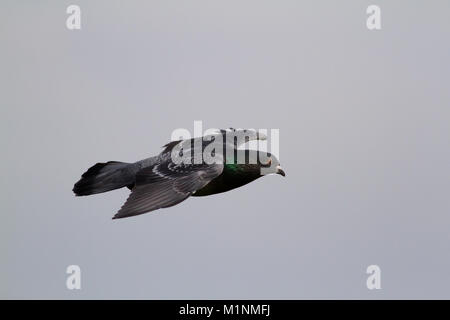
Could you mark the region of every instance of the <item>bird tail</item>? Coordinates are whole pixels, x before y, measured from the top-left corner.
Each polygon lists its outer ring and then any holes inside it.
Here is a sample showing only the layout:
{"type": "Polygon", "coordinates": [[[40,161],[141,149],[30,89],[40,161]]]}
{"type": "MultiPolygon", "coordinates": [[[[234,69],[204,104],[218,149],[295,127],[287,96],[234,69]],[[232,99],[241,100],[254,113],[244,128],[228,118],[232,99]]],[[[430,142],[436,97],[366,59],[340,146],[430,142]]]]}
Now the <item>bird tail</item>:
{"type": "Polygon", "coordinates": [[[131,164],[122,162],[112,161],[105,163],[98,163],[91,167],[84,173],[82,175],[81,179],[74,185],[73,190],[76,196],[82,196],[100,193],[109,191],[132,185],[134,184],[134,175],[130,175],[130,170],[127,170],[131,164]]]}

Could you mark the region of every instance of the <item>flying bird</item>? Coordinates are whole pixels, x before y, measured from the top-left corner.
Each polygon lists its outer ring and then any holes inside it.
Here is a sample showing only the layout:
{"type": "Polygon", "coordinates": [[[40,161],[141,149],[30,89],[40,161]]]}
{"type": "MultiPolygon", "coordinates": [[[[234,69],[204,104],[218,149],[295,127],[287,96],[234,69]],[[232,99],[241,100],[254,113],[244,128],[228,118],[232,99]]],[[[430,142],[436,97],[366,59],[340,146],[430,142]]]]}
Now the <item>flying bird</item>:
{"type": "Polygon", "coordinates": [[[234,129],[230,128],[199,138],[173,141],[165,145],[163,151],[158,155],[132,163],[113,161],[96,164],[83,173],[80,180],[74,184],[73,191],[77,197],[101,193],[125,187],[131,190],[129,197],[119,211],[114,215],[113,219],[130,217],[173,206],[185,200],[191,196],[205,196],[224,192],[237,188],[268,174],[278,174],[285,176],[284,172],[275,156],[267,152],[237,149],[247,141],[268,139],[265,135],[252,129],[234,129]],[[241,157],[237,156],[241,151],[241,157]]]}

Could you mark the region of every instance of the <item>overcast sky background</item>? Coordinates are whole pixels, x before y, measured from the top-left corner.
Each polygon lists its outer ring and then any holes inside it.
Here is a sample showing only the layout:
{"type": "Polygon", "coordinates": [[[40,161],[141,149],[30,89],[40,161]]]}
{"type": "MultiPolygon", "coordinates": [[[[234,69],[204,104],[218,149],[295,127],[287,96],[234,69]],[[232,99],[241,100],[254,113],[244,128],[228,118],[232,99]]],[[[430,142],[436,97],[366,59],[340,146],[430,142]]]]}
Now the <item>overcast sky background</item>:
{"type": "Polygon", "coordinates": [[[57,298],[61,299],[146,298],[253,298],[276,299],[311,298],[450,298],[450,61],[450,1],[218,1],[2,1],[0,5],[0,133],[1,149],[0,298],[57,298]],[[126,189],[89,197],[75,198],[70,189],[86,169],[97,162],[112,160],[132,162],[158,153],[176,128],[193,129],[193,120],[202,120],[205,127],[279,128],[280,132],[280,160],[287,176],[269,176],[234,191],[205,198],[191,198],[177,206],[128,219],[110,220],[128,196],[126,189]],[[70,32],[66,27],[66,7],[77,3],[82,9],[82,30],[70,32]],[[369,31],[366,27],[366,7],[371,4],[381,5],[382,31],[369,31]],[[82,289],[71,291],[65,287],[67,265],[78,264],[82,271],[82,289]],[[366,267],[372,264],[381,266],[381,290],[366,289],[366,267]]]}

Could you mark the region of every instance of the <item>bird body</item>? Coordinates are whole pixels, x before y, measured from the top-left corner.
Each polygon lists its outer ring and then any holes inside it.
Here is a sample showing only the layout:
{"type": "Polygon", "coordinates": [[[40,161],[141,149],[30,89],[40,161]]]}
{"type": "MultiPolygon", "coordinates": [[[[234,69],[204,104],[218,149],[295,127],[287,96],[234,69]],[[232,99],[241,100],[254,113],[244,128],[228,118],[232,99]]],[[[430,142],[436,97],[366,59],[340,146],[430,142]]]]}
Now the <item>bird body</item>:
{"type": "Polygon", "coordinates": [[[197,190],[192,196],[205,196],[225,192],[245,185],[261,177],[260,169],[257,165],[233,164],[225,164],[222,173],[201,189],[197,190]]]}
{"type": "Polygon", "coordinates": [[[238,146],[248,141],[266,138],[253,130],[223,130],[212,136],[186,140],[173,141],[165,145],[163,151],[158,155],[132,163],[112,161],[105,163],[98,163],[87,170],[74,186],[73,191],[77,196],[82,196],[100,193],[124,187],[128,187],[132,191],[126,202],[112,219],[128,217],[175,205],[185,200],[190,196],[205,196],[224,192],[237,188],[257,179],[265,174],[276,173],[285,176],[276,158],[269,153],[251,150],[245,150],[244,162],[236,156],[238,146]],[[211,147],[214,141],[216,148],[209,154],[211,158],[205,159],[205,150],[211,147]],[[233,145],[224,138],[229,132],[233,133],[233,145]],[[260,161],[267,158],[266,162],[260,161]],[[227,148],[232,150],[228,153],[227,148]]]}

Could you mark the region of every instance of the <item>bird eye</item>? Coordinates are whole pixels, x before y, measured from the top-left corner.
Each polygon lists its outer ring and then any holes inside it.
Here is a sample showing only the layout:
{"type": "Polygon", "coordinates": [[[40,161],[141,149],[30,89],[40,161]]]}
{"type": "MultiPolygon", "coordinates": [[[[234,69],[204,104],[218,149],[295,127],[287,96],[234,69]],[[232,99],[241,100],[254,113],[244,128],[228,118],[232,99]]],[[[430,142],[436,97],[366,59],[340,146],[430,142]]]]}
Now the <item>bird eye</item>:
{"type": "Polygon", "coordinates": [[[267,162],[264,164],[260,164],[264,167],[270,167],[272,163],[272,158],[269,158],[267,162]]]}

